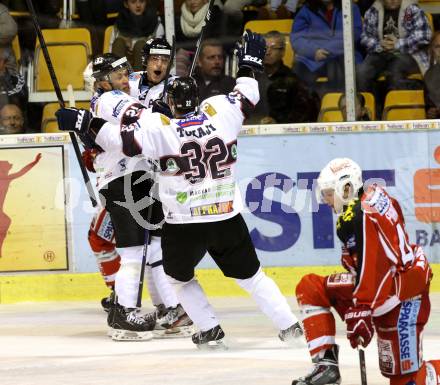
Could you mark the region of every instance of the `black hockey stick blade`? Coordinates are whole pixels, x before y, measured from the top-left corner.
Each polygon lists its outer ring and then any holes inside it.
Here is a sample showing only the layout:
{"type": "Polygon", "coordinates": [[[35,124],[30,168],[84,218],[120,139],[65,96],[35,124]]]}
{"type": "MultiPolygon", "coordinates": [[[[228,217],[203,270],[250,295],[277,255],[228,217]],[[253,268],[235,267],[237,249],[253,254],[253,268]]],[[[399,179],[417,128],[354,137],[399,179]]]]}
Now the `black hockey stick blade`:
{"type": "Polygon", "coordinates": [[[365,354],[364,350],[362,348],[358,348],[359,357],[360,371],[361,381],[361,385],[367,385],[367,375],[366,371],[365,354]]]}
{"type": "MultiPolygon", "coordinates": [[[[33,6],[32,0],[26,0],[27,4],[40,45],[54,88],[60,107],[63,108],[65,104],[62,94],[49,54],[36,14],[35,10],[33,6]]],[[[91,202],[93,207],[97,207],[97,202],[89,176],[82,161],[80,148],[74,132],[69,132],[69,134],[74,150],[88,193],[91,202]]]]}
{"type": "Polygon", "coordinates": [[[204,21],[204,25],[203,25],[198,39],[196,45],[196,50],[190,70],[189,74],[190,78],[193,75],[197,61],[198,61],[198,57],[200,53],[201,43],[203,40],[205,31],[209,21],[211,20],[212,16],[211,14],[214,3],[215,0],[210,0],[208,7],[207,13],[206,13],[204,21]]]}
{"type": "Polygon", "coordinates": [[[166,96],[170,83],[169,85],[169,80],[171,76],[170,72],[173,65],[174,60],[175,56],[175,35],[173,35],[172,38],[172,42],[170,60],[167,67],[165,78],[164,87],[162,93],[162,99],[165,103],[166,101],[166,96]]]}

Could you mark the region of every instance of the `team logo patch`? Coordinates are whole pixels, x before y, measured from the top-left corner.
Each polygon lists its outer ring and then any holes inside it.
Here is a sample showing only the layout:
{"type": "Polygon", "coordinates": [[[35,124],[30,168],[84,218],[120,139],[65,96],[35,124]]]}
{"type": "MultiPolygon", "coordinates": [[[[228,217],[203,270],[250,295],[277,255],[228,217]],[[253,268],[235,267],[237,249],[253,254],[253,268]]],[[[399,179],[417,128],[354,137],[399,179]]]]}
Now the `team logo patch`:
{"type": "Polygon", "coordinates": [[[169,158],[166,162],[166,168],[165,172],[172,173],[174,173],[179,170],[179,168],[175,159],[171,158],[169,158]]]}
{"type": "Polygon", "coordinates": [[[233,211],[233,201],[228,201],[226,202],[220,202],[193,207],[191,209],[191,216],[198,216],[215,215],[219,215],[229,213],[233,211]]]}
{"type": "Polygon", "coordinates": [[[176,200],[181,204],[185,203],[188,197],[187,193],[185,192],[178,192],[176,195],[176,200]]]}
{"type": "Polygon", "coordinates": [[[417,371],[419,368],[418,345],[417,340],[417,320],[420,308],[420,300],[402,301],[397,327],[398,331],[399,349],[401,373],[404,374],[417,371]]]}

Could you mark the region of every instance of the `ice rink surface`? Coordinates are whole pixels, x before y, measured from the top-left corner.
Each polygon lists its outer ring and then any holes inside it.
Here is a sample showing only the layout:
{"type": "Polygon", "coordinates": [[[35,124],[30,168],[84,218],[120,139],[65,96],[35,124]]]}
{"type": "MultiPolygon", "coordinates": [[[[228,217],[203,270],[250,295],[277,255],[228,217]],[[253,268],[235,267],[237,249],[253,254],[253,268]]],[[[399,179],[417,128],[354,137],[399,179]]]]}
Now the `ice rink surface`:
{"type": "MultiPolygon", "coordinates": [[[[305,345],[291,348],[277,339],[277,331],[270,322],[257,308],[251,298],[212,298],[211,302],[216,309],[225,333],[229,349],[221,351],[198,351],[189,338],[181,339],[154,340],[142,342],[116,342],[107,337],[106,316],[99,303],[83,302],[57,303],[26,303],[0,306],[0,385],[129,385],[134,384],[169,385],[290,385],[293,379],[308,372],[311,367],[309,355],[305,345]]],[[[340,357],[342,385],[360,385],[360,377],[357,351],[351,349],[345,337],[344,323],[338,321],[337,339],[341,348],[340,357]]],[[[440,294],[433,294],[430,321],[424,335],[424,359],[440,358],[440,294]]],[[[376,340],[366,350],[368,385],[388,384],[378,371],[376,340]]],[[[289,298],[289,302],[298,316],[295,299],[289,298]]],[[[145,310],[152,309],[147,302],[145,310]]]]}

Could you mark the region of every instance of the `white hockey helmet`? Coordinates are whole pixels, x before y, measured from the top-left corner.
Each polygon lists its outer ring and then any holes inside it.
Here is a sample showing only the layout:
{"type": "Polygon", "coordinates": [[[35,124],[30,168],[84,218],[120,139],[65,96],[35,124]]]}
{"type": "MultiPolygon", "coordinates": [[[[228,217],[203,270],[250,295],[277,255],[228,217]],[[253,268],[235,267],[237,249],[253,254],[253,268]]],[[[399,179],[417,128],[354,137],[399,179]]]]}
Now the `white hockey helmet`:
{"type": "Polygon", "coordinates": [[[322,197],[325,190],[334,190],[334,210],[338,213],[342,211],[344,205],[347,205],[352,199],[356,197],[363,184],[362,179],[362,171],[358,164],[349,158],[335,158],[328,163],[321,171],[317,180],[316,197],[318,202],[322,202],[322,197]],[[346,185],[349,185],[349,189],[347,193],[346,189],[346,185]]]}
{"type": "Polygon", "coordinates": [[[94,92],[94,85],[96,80],[93,76],[93,62],[90,62],[85,69],[83,73],[83,77],[85,82],[85,89],[90,92],[94,92]]]}

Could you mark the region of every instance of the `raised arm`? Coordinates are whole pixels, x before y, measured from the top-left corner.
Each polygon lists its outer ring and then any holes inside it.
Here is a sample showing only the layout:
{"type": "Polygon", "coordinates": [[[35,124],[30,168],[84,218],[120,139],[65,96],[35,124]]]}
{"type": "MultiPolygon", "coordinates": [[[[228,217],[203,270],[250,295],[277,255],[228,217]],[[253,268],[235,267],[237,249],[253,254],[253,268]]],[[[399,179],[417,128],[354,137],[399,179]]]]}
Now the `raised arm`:
{"type": "Polygon", "coordinates": [[[22,176],[32,169],[39,161],[41,159],[42,155],[41,153],[38,153],[34,160],[32,162],[25,166],[19,171],[15,173],[13,173],[8,176],[8,179],[12,180],[18,178],[22,176]]]}

